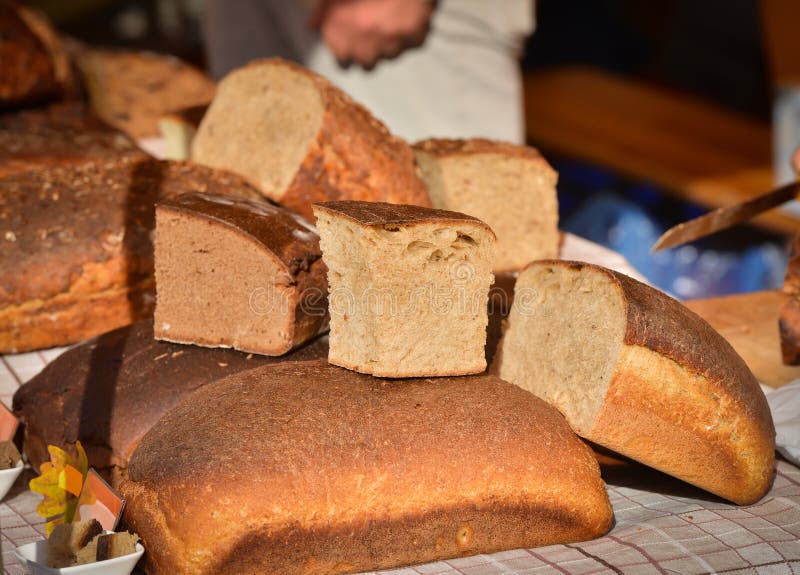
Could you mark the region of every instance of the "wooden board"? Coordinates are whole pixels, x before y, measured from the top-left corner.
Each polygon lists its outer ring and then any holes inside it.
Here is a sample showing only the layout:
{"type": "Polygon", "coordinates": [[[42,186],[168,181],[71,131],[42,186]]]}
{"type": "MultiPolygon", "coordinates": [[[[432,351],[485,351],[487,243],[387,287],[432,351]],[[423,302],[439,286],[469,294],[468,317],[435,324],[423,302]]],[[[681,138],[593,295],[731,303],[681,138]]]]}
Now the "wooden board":
{"type": "Polygon", "coordinates": [[[779,291],[764,291],[702,300],[693,300],[685,302],[687,306],[707,321],[724,336],[744,359],[759,380],[770,387],[780,387],[800,377],[800,367],[786,366],[782,363],[778,327],[778,315],[786,295],[779,291]]]}

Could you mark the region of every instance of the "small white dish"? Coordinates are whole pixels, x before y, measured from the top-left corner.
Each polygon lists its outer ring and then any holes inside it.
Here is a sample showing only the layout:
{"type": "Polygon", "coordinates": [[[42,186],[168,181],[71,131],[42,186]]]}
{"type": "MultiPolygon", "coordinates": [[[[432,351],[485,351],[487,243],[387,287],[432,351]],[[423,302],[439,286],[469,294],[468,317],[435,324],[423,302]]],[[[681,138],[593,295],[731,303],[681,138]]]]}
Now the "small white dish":
{"type": "Polygon", "coordinates": [[[54,568],[46,566],[47,558],[47,540],[41,540],[15,548],[15,555],[18,560],[28,571],[32,575],[129,575],[132,571],[144,552],[144,548],[140,543],[136,543],[136,552],[123,556],[93,563],[62,568],[54,568]]]}
{"type": "Polygon", "coordinates": [[[24,465],[20,459],[15,467],[4,470],[0,470],[0,501],[3,499],[22,472],[24,465]]]}

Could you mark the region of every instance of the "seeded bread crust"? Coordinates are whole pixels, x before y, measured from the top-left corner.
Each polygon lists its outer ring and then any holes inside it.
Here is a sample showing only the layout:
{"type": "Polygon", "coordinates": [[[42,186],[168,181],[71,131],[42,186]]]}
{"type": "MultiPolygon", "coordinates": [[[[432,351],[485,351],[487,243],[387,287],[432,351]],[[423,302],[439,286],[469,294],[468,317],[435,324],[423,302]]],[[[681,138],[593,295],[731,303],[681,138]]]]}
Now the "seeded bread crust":
{"type": "Polygon", "coordinates": [[[127,499],[126,519],[144,541],[150,575],[173,573],[196,575],[216,573],[308,575],[369,571],[453,557],[588,539],[604,534],[612,524],[611,508],[592,453],[573,435],[560,414],[532,395],[492,376],[384,381],[328,365],[307,363],[270,366],[242,373],[204,387],[168,413],[140,442],[120,490],[127,499]]]}
{"type": "MultiPolygon", "coordinates": [[[[255,68],[263,66],[278,66],[309,79],[314,83],[321,99],[324,116],[319,130],[289,186],[271,198],[313,220],[311,205],[319,201],[338,200],[385,201],[397,204],[431,205],[423,183],[419,178],[412,150],[406,142],[390,134],[384,125],[372,116],[370,112],[324,78],[302,67],[279,59],[255,61],[244,68],[233,72],[224,82],[235,75],[242,75],[255,68]]],[[[226,112],[219,116],[216,111],[220,107],[213,102],[202,122],[193,144],[192,159],[215,166],[215,149],[231,144],[214,137],[215,126],[226,121],[226,112]]],[[[221,166],[236,171],[249,178],[257,186],[263,188],[254,173],[263,161],[254,150],[248,166],[221,166]]],[[[259,97],[256,92],[241,97],[259,97]]]]}
{"type": "Polygon", "coordinates": [[[87,341],[62,354],[16,392],[13,401],[13,409],[24,425],[24,450],[35,469],[49,459],[46,445],[51,444],[72,450],[79,439],[86,450],[90,464],[116,486],[125,475],[129,460],[141,438],[170,409],[198,388],[238,372],[282,361],[306,361],[324,359],[328,351],[327,339],[321,338],[281,358],[273,358],[226,349],[213,349],[162,342],[154,339],[152,320],[142,320],[87,341]]]}
{"type": "Polygon", "coordinates": [[[237,176],[188,163],[124,158],[120,160],[95,160],[69,166],[16,174],[0,180],[0,240],[7,249],[0,250],[0,353],[13,353],[73,343],[151,315],[153,311],[153,250],[151,236],[154,225],[154,202],[167,195],[192,191],[260,197],[258,192],[237,176]]]}

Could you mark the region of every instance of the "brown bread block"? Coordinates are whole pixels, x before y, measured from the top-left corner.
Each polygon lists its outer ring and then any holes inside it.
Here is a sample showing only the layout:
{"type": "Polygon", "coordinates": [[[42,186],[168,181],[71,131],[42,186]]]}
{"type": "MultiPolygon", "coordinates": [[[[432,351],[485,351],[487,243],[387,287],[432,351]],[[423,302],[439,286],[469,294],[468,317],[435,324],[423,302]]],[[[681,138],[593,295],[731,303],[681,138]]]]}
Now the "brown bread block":
{"type": "Polygon", "coordinates": [[[45,367],[39,374],[18,389],[13,400],[13,408],[24,427],[24,449],[34,469],[49,459],[46,445],[51,444],[71,450],[79,439],[86,450],[90,464],[116,487],[126,472],[128,461],[141,438],[166,412],[195,390],[209,383],[238,372],[281,361],[324,360],[327,356],[327,339],[321,338],[280,358],[241,353],[233,350],[213,349],[160,342],[153,338],[153,320],[144,320],[105,334],[70,349],[45,367]]]}
{"type": "Polygon", "coordinates": [[[599,469],[589,449],[574,435],[558,412],[529,393],[492,376],[385,381],[324,364],[297,363],[257,368],[206,386],[171,411],[145,436],[137,449],[121,491],[127,499],[126,520],[144,540],[149,575],[233,573],[239,574],[326,575],[386,569],[441,559],[591,539],[609,531],[613,515],[599,469]]]}
{"type": "Polygon", "coordinates": [[[156,205],[155,271],[157,298],[155,313],[155,335],[158,339],[180,343],[191,343],[208,347],[231,347],[238,350],[269,355],[282,355],[327,328],[327,296],[326,273],[315,228],[301,216],[267,201],[197,193],[189,193],[165,199],[156,205]]]}
{"type": "Polygon", "coordinates": [[[10,469],[16,466],[21,457],[16,445],[11,441],[0,441],[0,470],[10,469]]]}
{"type": "Polygon", "coordinates": [[[153,311],[153,250],[151,237],[155,224],[155,200],[168,195],[193,191],[255,197],[261,195],[238,176],[187,163],[122,158],[114,160],[102,159],[48,169],[15,174],[0,180],[0,296],[0,353],[13,353],[73,343],[151,315],[153,311]]]}
{"type": "Polygon", "coordinates": [[[774,427],[765,397],[753,374],[727,341],[698,316],[664,293],[616,272],[580,262],[543,261],[530,264],[518,278],[509,323],[493,367],[499,376],[530,391],[558,407],[578,434],[593,442],[739,504],[751,504],[760,499],[770,487],[774,473],[774,427]]]}
{"type": "Polygon", "coordinates": [[[382,377],[412,377],[457,375],[483,372],[486,367],[485,354],[488,294],[493,278],[491,271],[495,237],[491,229],[478,219],[458,213],[415,206],[401,206],[383,203],[341,201],[314,205],[324,260],[328,268],[331,324],[329,361],[336,365],[382,377]]]}
{"type": "Polygon", "coordinates": [[[76,564],[76,557],[80,550],[87,546],[94,538],[102,532],[102,525],[95,519],[71,523],[62,523],[55,526],[47,541],[47,566],[58,568],[69,567],[76,564]]]}
{"type": "Polygon", "coordinates": [[[162,116],[189,107],[208,104],[214,96],[216,88],[215,82],[203,72],[172,56],[154,53],[89,49],[83,49],[76,54],[77,65],[82,75],[92,107],[99,116],[110,125],[128,134],[131,138],[138,139],[159,136],[158,122],[162,116]]]}
{"type": "Polygon", "coordinates": [[[364,108],[325,79],[296,65],[277,59],[254,62],[231,73],[220,82],[216,96],[204,117],[192,145],[192,160],[215,167],[230,169],[245,176],[267,196],[311,219],[311,203],[328,200],[353,200],[382,201],[398,204],[430,205],[424,186],[418,176],[412,150],[405,142],[395,137],[364,108]]]}
{"type": "Polygon", "coordinates": [[[487,223],[498,236],[494,268],[496,272],[519,270],[533,260],[557,258],[559,241],[556,186],[558,175],[538,151],[530,147],[482,139],[455,140],[443,139],[431,139],[414,144],[415,154],[433,206],[474,216],[487,223]]]}
{"type": "Polygon", "coordinates": [[[138,536],[134,534],[123,531],[112,533],[104,533],[97,535],[84,547],[76,553],[76,563],[80,565],[103,561],[131,554],[136,552],[136,545],[139,540],[138,536]]]}

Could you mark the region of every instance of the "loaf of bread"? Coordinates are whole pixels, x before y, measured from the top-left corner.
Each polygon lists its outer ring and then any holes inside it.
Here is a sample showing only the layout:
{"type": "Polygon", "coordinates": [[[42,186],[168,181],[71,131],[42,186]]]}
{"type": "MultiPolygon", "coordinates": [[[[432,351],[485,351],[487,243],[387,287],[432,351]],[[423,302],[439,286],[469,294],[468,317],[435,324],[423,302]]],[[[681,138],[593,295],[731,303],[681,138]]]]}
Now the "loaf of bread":
{"type": "Polygon", "coordinates": [[[431,205],[423,184],[418,176],[412,150],[405,142],[395,137],[364,108],[326,80],[305,69],[281,60],[273,59],[254,62],[231,73],[220,82],[216,96],[204,117],[192,145],[192,160],[211,166],[230,169],[245,176],[267,196],[312,219],[311,203],[332,200],[362,200],[406,204],[431,205]]]}
{"type": "Polygon", "coordinates": [[[260,197],[258,192],[237,176],[190,164],[125,158],[121,160],[96,160],[68,166],[15,174],[0,180],[0,264],[0,353],[12,353],[73,343],[153,314],[153,251],[151,237],[154,226],[155,199],[172,194],[192,191],[260,197]]]}
{"type": "Polygon", "coordinates": [[[314,205],[324,260],[328,268],[331,323],[329,362],[336,365],[382,377],[412,377],[458,375],[483,372],[486,368],[485,355],[488,292],[493,279],[491,271],[495,237],[491,229],[478,219],[458,213],[422,207],[369,202],[339,201],[314,205]]]}
{"type": "Polygon", "coordinates": [[[65,92],[71,79],[71,70],[69,60],[55,32],[44,18],[34,11],[10,0],[0,0],[0,97],[0,108],[38,102],[61,95],[65,92]]]}
{"type": "Polygon", "coordinates": [[[167,414],[140,442],[120,491],[128,501],[125,518],[144,541],[148,574],[206,575],[215,573],[309,575],[368,571],[455,557],[590,539],[605,534],[612,522],[611,508],[595,459],[556,411],[527,392],[491,376],[392,381],[380,380],[325,364],[297,363],[264,367],[244,372],[204,387],[167,414]]]}
{"type": "Polygon", "coordinates": [[[159,136],[158,122],[162,116],[189,107],[208,104],[214,96],[216,86],[214,81],[203,72],[172,56],[154,53],[85,49],[77,53],[76,61],[84,81],[92,107],[101,118],[109,124],[136,139],[159,136]]]}
{"type": "Polygon", "coordinates": [[[327,327],[327,290],[326,273],[315,228],[301,216],[262,199],[258,200],[189,192],[158,202],[156,209],[155,271],[157,300],[155,312],[155,335],[158,339],[181,343],[191,343],[208,347],[230,347],[243,351],[269,355],[281,355],[312,338],[327,327]]]}
{"type": "Polygon", "coordinates": [[[22,111],[17,113],[0,115],[0,179],[16,173],[84,162],[92,159],[113,160],[125,157],[143,159],[149,156],[124,134],[109,127],[98,118],[83,104],[76,102],[60,102],[46,107],[22,111]]]}
{"type": "Polygon", "coordinates": [[[556,406],[580,436],[741,505],[754,503],[766,493],[773,479],[775,432],[767,402],[756,379],[728,342],[701,318],[667,295],[624,275],[594,265],[562,261],[544,261],[532,263],[519,275],[507,329],[495,362],[499,376],[526,389],[556,406]]]}
{"type": "Polygon", "coordinates": [[[328,349],[326,338],[321,338],[279,359],[222,349],[212,349],[161,342],[153,338],[153,320],[144,320],[107,333],[72,348],[47,365],[39,374],[18,389],[13,400],[13,408],[24,427],[24,450],[35,469],[49,459],[46,445],[51,444],[71,451],[78,440],[86,450],[90,464],[115,486],[125,474],[129,459],[141,438],[166,412],[195,390],[209,383],[239,372],[279,361],[325,360],[328,349]]]}
{"type": "Polygon", "coordinates": [[[414,147],[417,161],[427,188],[433,207],[460,212],[477,217],[491,226],[497,236],[497,244],[494,271],[518,271],[532,260],[557,258],[558,254],[558,205],[556,192],[557,174],[537,151],[530,147],[482,139],[461,140],[431,139],[417,143],[414,147]]]}

